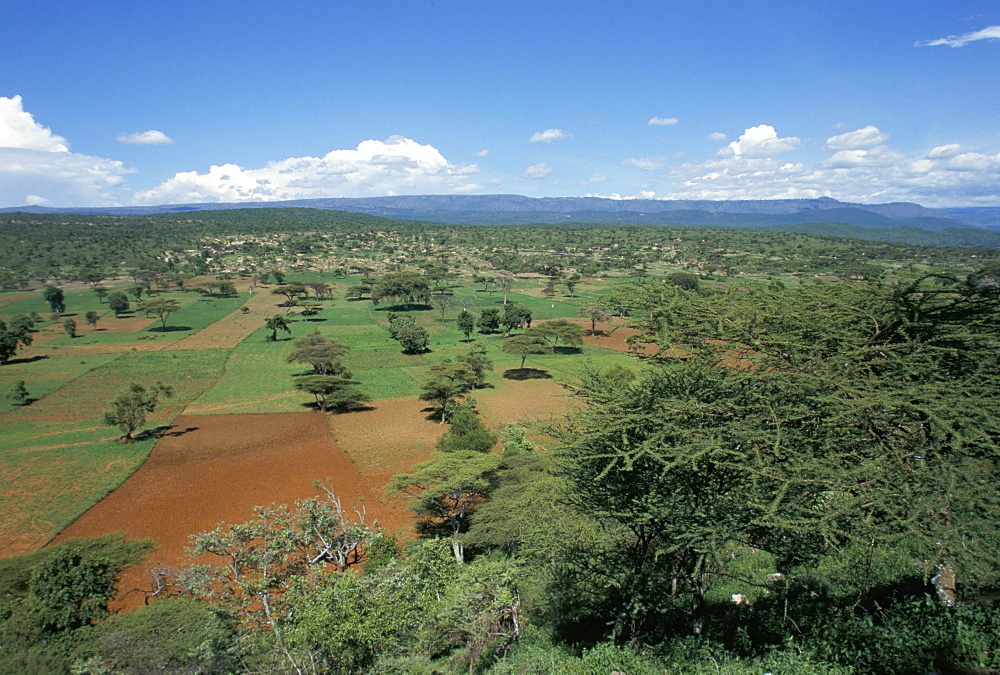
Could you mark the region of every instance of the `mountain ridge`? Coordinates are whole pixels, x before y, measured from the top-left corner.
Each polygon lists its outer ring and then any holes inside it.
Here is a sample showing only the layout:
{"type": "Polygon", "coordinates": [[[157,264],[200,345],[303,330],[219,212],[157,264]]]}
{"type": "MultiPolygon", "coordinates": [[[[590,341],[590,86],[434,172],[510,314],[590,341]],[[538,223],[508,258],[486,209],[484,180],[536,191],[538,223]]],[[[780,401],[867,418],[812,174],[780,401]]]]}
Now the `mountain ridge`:
{"type": "Polygon", "coordinates": [[[831,198],[768,200],[686,200],[614,199],[598,197],[531,197],[509,194],[487,195],[416,195],[350,198],[324,198],[266,202],[202,203],[146,206],[52,208],[39,206],[0,208],[0,213],[19,212],[60,214],[133,215],[241,209],[301,207],[363,213],[386,217],[425,220],[456,224],[507,224],[575,222],[657,225],[712,225],[724,227],[754,227],[827,222],[873,228],[907,226],[930,230],[955,228],[1000,229],[1000,207],[976,207],[932,209],[910,202],[867,204],[844,202],[831,198]]]}

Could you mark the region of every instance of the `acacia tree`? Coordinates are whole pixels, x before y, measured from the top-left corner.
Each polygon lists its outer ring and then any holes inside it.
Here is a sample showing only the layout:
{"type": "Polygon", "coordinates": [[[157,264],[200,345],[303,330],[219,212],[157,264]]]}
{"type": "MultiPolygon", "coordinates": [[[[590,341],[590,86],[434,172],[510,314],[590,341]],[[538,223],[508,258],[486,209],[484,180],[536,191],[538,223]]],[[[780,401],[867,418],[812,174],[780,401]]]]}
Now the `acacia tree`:
{"type": "Polygon", "coordinates": [[[92,329],[96,330],[96,327],[100,320],[100,313],[93,310],[88,310],[85,315],[85,322],[92,327],[92,329]]]}
{"type": "Polygon", "coordinates": [[[346,370],[340,358],[349,348],[345,345],[325,337],[317,331],[295,339],[293,343],[294,349],[285,360],[289,363],[301,363],[310,365],[316,375],[343,375],[346,370]]]}
{"type": "Polygon", "coordinates": [[[156,410],[160,397],[168,398],[173,395],[173,389],[156,381],[149,389],[137,383],[132,383],[126,391],[119,394],[112,402],[112,409],[104,413],[104,424],[111,426],[116,426],[123,432],[123,436],[119,439],[121,443],[131,443],[135,440],[132,434],[146,422],[147,416],[156,410]]]}
{"type": "Polygon", "coordinates": [[[293,510],[286,505],[254,508],[254,519],[242,524],[226,526],[195,536],[188,552],[191,557],[208,555],[213,562],[189,567],[180,580],[197,597],[222,605],[235,615],[243,632],[269,631],[289,666],[298,673],[305,672],[284,640],[289,616],[288,596],[297,581],[309,571],[331,568],[342,571],[363,561],[365,547],[379,536],[379,524],[366,525],[364,508],[355,509],[353,517],[345,511],[338,496],[323,485],[317,485],[324,493],[323,497],[300,500],[293,510]]]}
{"type": "Polygon", "coordinates": [[[370,401],[371,397],[356,387],[348,376],[340,375],[306,375],[295,378],[294,385],[296,389],[313,395],[320,413],[329,410],[342,412],[359,407],[370,401]]]}
{"type": "Polygon", "coordinates": [[[172,299],[153,299],[140,303],[137,307],[137,311],[143,312],[147,317],[152,316],[156,316],[161,322],[161,329],[166,331],[166,321],[169,316],[180,309],[180,302],[172,299]]]}
{"type": "Polygon", "coordinates": [[[598,322],[606,323],[611,320],[611,315],[602,307],[595,305],[589,305],[580,308],[579,315],[585,317],[591,321],[591,334],[596,334],[596,326],[598,322]]]}
{"type": "Polygon", "coordinates": [[[521,356],[522,361],[519,368],[523,370],[527,356],[532,355],[537,355],[550,354],[554,351],[552,347],[545,338],[538,335],[523,334],[510,337],[505,339],[501,348],[503,352],[521,356]]]}
{"type": "Polygon", "coordinates": [[[275,315],[265,320],[265,327],[271,332],[266,336],[266,341],[271,342],[277,341],[277,332],[280,330],[286,333],[291,333],[288,320],[281,315],[275,315]]]}
{"type": "Polygon", "coordinates": [[[529,330],[529,334],[534,335],[539,335],[547,340],[551,340],[553,345],[557,345],[561,339],[565,344],[577,346],[582,345],[584,336],[582,328],[577,324],[566,319],[556,319],[539,324],[529,330]]]}

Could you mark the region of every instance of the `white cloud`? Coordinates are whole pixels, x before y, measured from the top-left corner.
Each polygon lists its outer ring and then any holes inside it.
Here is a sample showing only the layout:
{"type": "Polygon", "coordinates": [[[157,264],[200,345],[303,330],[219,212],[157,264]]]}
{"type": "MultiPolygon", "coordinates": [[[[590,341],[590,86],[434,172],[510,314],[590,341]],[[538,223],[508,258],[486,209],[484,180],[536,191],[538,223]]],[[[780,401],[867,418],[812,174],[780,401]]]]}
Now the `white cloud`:
{"type": "Polygon", "coordinates": [[[572,134],[559,129],[547,129],[547,130],[533,134],[529,140],[529,142],[541,142],[550,143],[557,140],[562,140],[572,138],[572,134]]]}
{"type": "Polygon", "coordinates": [[[68,147],[64,138],[53,134],[49,129],[37,123],[31,114],[23,110],[22,99],[18,94],[10,98],[0,97],[0,148],[14,148],[46,152],[68,152],[68,147]]]}
{"type": "Polygon", "coordinates": [[[914,46],[946,46],[954,48],[962,47],[972,42],[983,40],[996,40],[1000,39],[1000,25],[994,25],[977,31],[971,32],[958,36],[949,36],[941,38],[916,42],[914,46]]]}
{"type": "Polygon", "coordinates": [[[620,165],[633,167],[648,171],[654,171],[662,167],[666,161],[664,157],[647,157],[643,158],[628,158],[622,161],[620,165]]]}
{"type": "Polygon", "coordinates": [[[734,141],[717,153],[719,157],[729,157],[766,158],[796,149],[800,144],[800,139],[795,137],[779,138],[773,126],[763,124],[745,130],[738,141],[734,141]]]}
{"type": "Polygon", "coordinates": [[[522,174],[522,178],[526,180],[536,180],[543,179],[550,175],[553,171],[553,169],[548,163],[539,163],[526,168],[522,174]]]}
{"type": "Polygon", "coordinates": [[[927,155],[927,159],[945,159],[953,157],[957,155],[961,152],[961,145],[957,144],[947,144],[942,146],[938,146],[932,149],[927,155]]]}
{"type": "Polygon", "coordinates": [[[609,177],[605,175],[597,173],[599,174],[593,174],[591,177],[584,181],[580,182],[580,185],[585,185],[600,184],[605,183],[609,181],[609,177]]]}
{"type": "Polygon", "coordinates": [[[890,137],[874,126],[870,125],[863,128],[853,131],[833,136],[827,139],[824,149],[832,151],[851,150],[871,148],[885,142],[890,137]]]}
{"type": "Polygon", "coordinates": [[[259,202],[328,197],[352,197],[409,194],[462,193],[481,191],[482,185],[468,182],[467,178],[480,170],[476,165],[454,165],[448,162],[436,148],[399,136],[393,136],[384,141],[366,140],[352,150],[334,150],[321,157],[300,157],[271,162],[262,168],[248,169],[232,164],[213,166],[205,173],[181,172],[158,186],[135,195],[132,202],[139,204],[258,201],[259,202]]]}
{"type": "Polygon", "coordinates": [[[903,154],[886,145],[880,145],[870,148],[840,150],[819,165],[825,168],[848,168],[868,166],[891,166],[906,158],[903,154]]]}
{"type": "Polygon", "coordinates": [[[647,124],[653,126],[672,126],[676,125],[680,122],[677,118],[657,117],[652,117],[647,124]]]}
{"type": "Polygon", "coordinates": [[[721,132],[713,132],[707,136],[707,140],[714,142],[720,142],[724,141],[728,138],[726,134],[721,132]]]}
{"type": "Polygon", "coordinates": [[[473,153],[477,157],[484,158],[488,156],[489,154],[489,150],[490,149],[486,148],[473,153]]]}
{"type": "Polygon", "coordinates": [[[144,132],[138,132],[130,134],[121,134],[116,137],[116,140],[121,143],[133,145],[163,145],[174,144],[173,140],[163,132],[156,130],[149,130],[144,132]]]}
{"type": "Polygon", "coordinates": [[[845,201],[872,203],[908,201],[930,206],[973,205],[1000,205],[996,187],[1000,182],[1000,155],[966,152],[957,144],[940,145],[929,152],[910,155],[884,143],[888,136],[874,127],[868,127],[829,138],[825,147],[831,154],[827,159],[811,165],[801,162],[784,162],[760,152],[762,142],[770,153],[780,140],[769,126],[763,133],[745,134],[716,159],[677,165],[669,168],[667,175],[674,183],[672,191],[660,197],[679,199],[780,199],[830,197],[845,201]],[[755,144],[753,139],[764,139],[755,144]]]}
{"type": "Polygon", "coordinates": [[[66,140],[35,121],[32,115],[24,110],[20,95],[8,98],[0,96],[0,205],[7,206],[33,205],[58,206],[96,206],[113,205],[119,202],[118,193],[125,182],[121,176],[133,172],[120,161],[70,152],[66,140]]]}

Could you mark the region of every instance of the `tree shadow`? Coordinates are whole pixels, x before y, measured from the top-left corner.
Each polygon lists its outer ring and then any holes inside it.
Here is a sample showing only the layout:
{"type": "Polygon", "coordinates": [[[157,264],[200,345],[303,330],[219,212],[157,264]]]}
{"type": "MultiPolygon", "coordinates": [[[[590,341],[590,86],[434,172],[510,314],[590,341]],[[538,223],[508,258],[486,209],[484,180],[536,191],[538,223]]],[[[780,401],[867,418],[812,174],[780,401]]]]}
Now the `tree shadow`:
{"type": "Polygon", "coordinates": [[[393,312],[402,313],[406,312],[427,311],[433,309],[432,305],[420,303],[411,303],[407,304],[400,304],[389,306],[384,305],[375,307],[373,311],[380,312],[393,312]]]}
{"type": "Polygon", "coordinates": [[[575,346],[560,345],[553,348],[554,353],[559,354],[578,354],[582,352],[582,348],[575,346]]]}
{"type": "Polygon", "coordinates": [[[514,368],[504,371],[503,376],[505,379],[519,381],[538,379],[552,379],[552,377],[548,372],[534,368],[527,367],[525,368],[514,368]]]}
{"type": "Polygon", "coordinates": [[[154,428],[142,430],[133,437],[135,442],[151,439],[159,439],[166,436],[181,436],[198,429],[198,427],[189,427],[185,429],[181,429],[171,430],[176,428],[169,425],[161,425],[154,428]]]}
{"type": "Polygon", "coordinates": [[[30,363],[49,358],[49,355],[38,355],[30,357],[14,358],[10,359],[6,362],[8,365],[13,364],[23,364],[30,363]]]}
{"type": "Polygon", "coordinates": [[[189,331],[193,329],[188,326],[161,326],[157,327],[149,327],[148,332],[166,333],[175,332],[189,331]]]}

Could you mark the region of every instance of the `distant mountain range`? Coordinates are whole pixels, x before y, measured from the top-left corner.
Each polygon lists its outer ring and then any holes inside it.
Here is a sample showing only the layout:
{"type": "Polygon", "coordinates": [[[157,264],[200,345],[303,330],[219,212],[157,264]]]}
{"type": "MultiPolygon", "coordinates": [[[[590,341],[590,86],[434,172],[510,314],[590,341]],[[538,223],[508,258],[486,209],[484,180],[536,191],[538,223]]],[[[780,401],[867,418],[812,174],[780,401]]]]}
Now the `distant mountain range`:
{"type": "Polygon", "coordinates": [[[784,200],[709,201],[705,200],[621,200],[587,197],[532,198],[518,195],[419,195],[363,198],[331,198],[270,202],[210,203],[141,207],[75,208],[20,207],[0,209],[4,212],[60,213],[118,215],[137,215],[235,209],[296,207],[364,213],[378,216],[457,224],[480,224],[573,223],[734,227],[774,227],[781,229],[819,224],[834,224],[859,228],[916,228],[933,231],[957,228],[1000,231],[1000,207],[930,209],[913,203],[857,204],[828,198],[784,200]]]}

